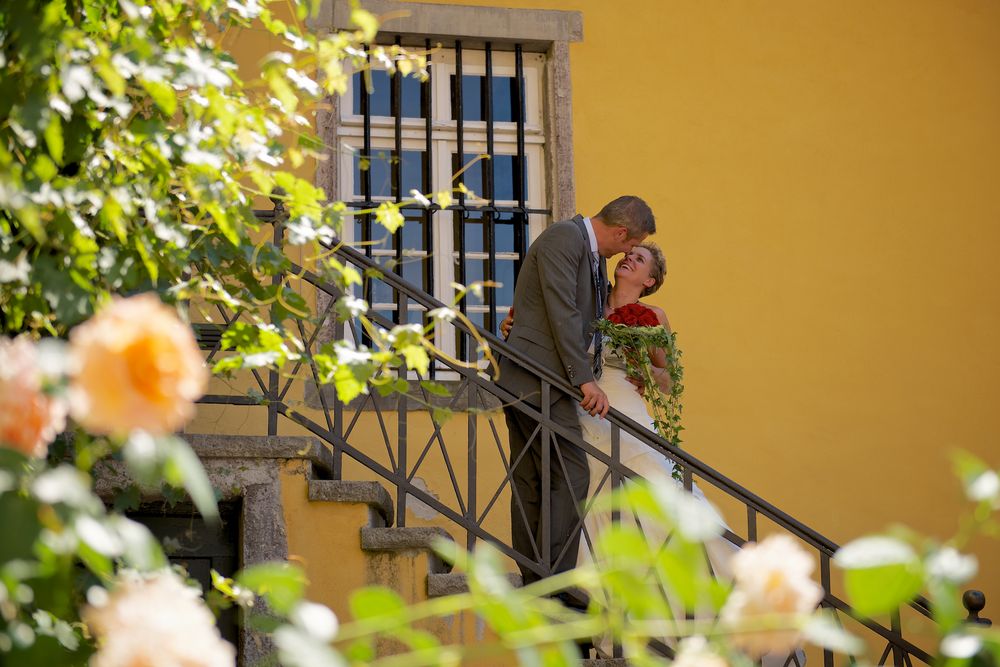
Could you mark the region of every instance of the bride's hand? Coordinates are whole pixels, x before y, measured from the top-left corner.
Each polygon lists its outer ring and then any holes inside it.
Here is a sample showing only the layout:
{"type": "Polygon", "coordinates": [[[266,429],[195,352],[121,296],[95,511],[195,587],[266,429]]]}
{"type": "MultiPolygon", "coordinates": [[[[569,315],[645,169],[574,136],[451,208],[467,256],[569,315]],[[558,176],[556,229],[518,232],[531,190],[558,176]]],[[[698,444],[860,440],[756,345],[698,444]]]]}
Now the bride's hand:
{"type": "Polygon", "coordinates": [[[511,306],[505,319],[500,323],[500,332],[502,337],[506,340],[509,336],[514,323],[513,310],[511,306]]]}

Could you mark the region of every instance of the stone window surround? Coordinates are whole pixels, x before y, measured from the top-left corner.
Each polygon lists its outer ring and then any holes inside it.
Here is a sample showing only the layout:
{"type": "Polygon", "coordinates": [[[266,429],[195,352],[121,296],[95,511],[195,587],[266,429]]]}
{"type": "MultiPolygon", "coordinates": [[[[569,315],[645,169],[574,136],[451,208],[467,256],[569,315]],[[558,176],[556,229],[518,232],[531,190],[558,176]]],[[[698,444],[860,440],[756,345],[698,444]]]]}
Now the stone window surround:
{"type": "MultiPolygon", "coordinates": [[[[545,54],[543,105],[544,132],[546,139],[545,159],[546,187],[553,220],[567,219],[576,214],[573,164],[571,90],[569,44],[583,39],[582,14],[576,11],[545,10],[402,2],[395,0],[365,0],[362,6],[378,16],[387,16],[384,34],[399,35],[403,42],[422,46],[426,38],[447,46],[459,38],[467,48],[481,48],[487,40],[499,51],[519,43],[527,51],[545,54]]],[[[321,33],[350,28],[350,0],[324,0],[319,15],[309,27],[321,33]]],[[[319,134],[327,145],[336,145],[339,99],[333,98],[333,108],[319,116],[319,134]]],[[[337,193],[337,160],[330,159],[319,163],[315,180],[328,193],[337,193]]]]}

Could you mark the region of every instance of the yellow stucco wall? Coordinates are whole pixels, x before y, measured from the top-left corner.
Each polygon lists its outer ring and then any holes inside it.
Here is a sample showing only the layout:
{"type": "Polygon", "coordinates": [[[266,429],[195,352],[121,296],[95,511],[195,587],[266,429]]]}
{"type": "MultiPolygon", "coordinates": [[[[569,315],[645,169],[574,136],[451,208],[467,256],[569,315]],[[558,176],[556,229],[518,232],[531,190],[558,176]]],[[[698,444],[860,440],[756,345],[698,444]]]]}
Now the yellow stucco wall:
{"type": "MultiPolygon", "coordinates": [[[[667,254],[670,275],[654,302],[666,309],[686,356],[685,445],[700,458],[838,542],[900,521],[933,536],[951,536],[964,503],[950,468],[949,450],[962,447],[1000,465],[1000,351],[996,344],[1000,315],[1000,203],[995,186],[1000,164],[1000,5],[990,0],[843,2],[676,0],[609,2],[602,0],[506,0],[505,6],[578,10],[584,15],[584,41],[571,45],[575,166],[578,209],[590,214],[618,193],[636,193],[648,199],[658,216],[657,240],[667,254]]],[[[977,544],[982,573],[974,583],[1000,602],[1000,546],[994,541],[977,544]]]]}
{"type": "MultiPolygon", "coordinates": [[[[994,342],[1000,319],[1000,202],[993,187],[1000,167],[1000,5],[990,0],[896,0],[807,3],[799,0],[721,1],[506,0],[505,6],[580,10],[584,20],[584,41],[571,46],[577,207],[588,214],[619,193],[641,194],[654,207],[670,270],[666,285],[652,300],[666,310],[680,338],[686,369],[686,447],[700,458],[839,543],[899,521],[938,538],[952,534],[963,506],[947,453],[960,446],[1000,466],[1000,352],[994,342]]],[[[213,407],[203,411],[194,431],[256,430],[263,422],[241,410],[213,407]]],[[[1000,549],[995,541],[976,544],[982,572],[973,583],[1000,604],[1000,549]]],[[[428,482],[437,493],[446,485],[443,477],[428,482]]],[[[261,48],[241,41],[248,54],[261,48]]]]}

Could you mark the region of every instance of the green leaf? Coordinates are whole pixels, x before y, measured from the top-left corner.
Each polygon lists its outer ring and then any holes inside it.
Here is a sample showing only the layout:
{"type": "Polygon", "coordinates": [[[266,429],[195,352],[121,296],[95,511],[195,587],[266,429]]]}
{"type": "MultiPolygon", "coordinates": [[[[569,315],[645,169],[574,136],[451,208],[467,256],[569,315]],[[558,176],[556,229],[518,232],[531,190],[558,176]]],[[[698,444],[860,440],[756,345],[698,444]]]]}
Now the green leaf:
{"type": "Polygon", "coordinates": [[[154,102],[167,116],[173,116],[177,107],[177,103],[176,94],[172,86],[162,81],[157,81],[141,80],[140,82],[143,88],[147,91],[154,102]]]}
{"type": "Polygon", "coordinates": [[[869,617],[891,612],[912,600],[923,588],[924,579],[922,566],[913,549],[906,543],[894,538],[879,536],[872,536],[856,540],[842,547],[834,557],[834,562],[845,570],[844,583],[849,603],[861,614],[869,617]]]}
{"type": "Polygon", "coordinates": [[[114,496],[113,507],[115,511],[122,512],[139,509],[141,498],[140,488],[135,484],[131,484],[124,488],[118,488],[114,490],[114,496]]]}
{"type": "Polygon", "coordinates": [[[154,286],[157,282],[158,278],[159,267],[147,243],[148,243],[142,234],[136,234],[134,244],[142,262],[148,273],[154,286]]]}
{"type": "Polygon", "coordinates": [[[218,508],[214,490],[200,460],[188,443],[180,438],[171,436],[158,439],[166,449],[164,473],[168,480],[179,478],[180,482],[188,493],[198,510],[206,520],[212,521],[218,519],[218,508]]]}
{"type": "Polygon", "coordinates": [[[251,590],[265,598],[272,608],[277,612],[286,616],[302,598],[305,592],[307,581],[304,571],[300,568],[287,563],[279,562],[271,562],[248,567],[236,576],[236,581],[242,586],[251,590]]]}
{"type": "Polygon", "coordinates": [[[422,375],[427,373],[429,367],[430,359],[426,350],[420,344],[403,346],[400,351],[406,362],[408,368],[415,370],[422,375]]]}
{"type": "Polygon", "coordinates": [[[371,13],[359,7],[354,7],[351,12],[351,23],[358,26],[362,34],[362,39],[366,42],[372,42],[377,34],[379,27],[378,19],[371,13]]]}
{"type": "Polygon", "coordinates": [[[78,546],[77,555],[87,568],[101,579],[110,579],[113,575],[113,567],[112,560],[108,557],[100,553],[84,542],[81,541],[78,546]]]}
{"type": "Polygon", "coordinates": [[[58,169],[55,163],[47,155],[41,154],[36,154],[32,166],[32,170],[39,179],[44,182],[49,182],[57,175],[58,169]]]}
{"type": "Polygon", "coordinates": [[[127,230],[125,225],[124,214],[122,207],[115,197],[109,195],[105,197],[104,204],[100,212],[100,217],[107,227],[113,232],[115,236],[121,244],[127,244],[127,230]]]}
{"type": "Polygon", "coordinates": [[[379,586],[371,586],[356,591],[351,595],[349,604],[352,614],[356,620],[362,620],[401,614],[406,608],[405,602],[396,592],[388,588],[379,586]]]}
{"type": "Polygon", "coordinates": [[[435,396],[444,397],[450,397],[452,392],[444,385],[440,383],[428,380],[420,380],[420,386],[430,394],[435,396]]]}
{"type": "Polygon", "coordinates": [[[17,560],[27,560],[32,558],[32,548],[41,531],[41,527],[38,516],[39,510],[37,503],[32,500],[10,493],[0,494],[0,517],[3,517],[3,539],[0,539],[0,563],[7,563],[17,560]]]}
{"type": "Polygon", "coordinates": [[[440,426],[442,426],[454,416],[454,412],[450,409],[441,407],[434,407],[432,410],[432,418],[434,422],[440,426]]]}
{"type": "Polygon", "coordinates": [[[345,403],[349,402],[365,391],[367,379],[371,372],[371,366],[366,364],[348,365],[338,365],[334,375],[334,385],[338,398],[345,403]]]}
{"type": "Polygon", "coordinates": [[[44,137],[53,160],[58,164],[63,164],[64,145],[61,119],[58,114],[52,113],[49,116],[49,121],[44,132],[44,137]]]}
{"type": "Polygon", "coordinates": [[[377,208],[375,212],[377,222],[385,227],[389,233],[395,233],[404,224],[405,220],[400,210],[399,206],[391,202],[383,202],[377,208]]]}

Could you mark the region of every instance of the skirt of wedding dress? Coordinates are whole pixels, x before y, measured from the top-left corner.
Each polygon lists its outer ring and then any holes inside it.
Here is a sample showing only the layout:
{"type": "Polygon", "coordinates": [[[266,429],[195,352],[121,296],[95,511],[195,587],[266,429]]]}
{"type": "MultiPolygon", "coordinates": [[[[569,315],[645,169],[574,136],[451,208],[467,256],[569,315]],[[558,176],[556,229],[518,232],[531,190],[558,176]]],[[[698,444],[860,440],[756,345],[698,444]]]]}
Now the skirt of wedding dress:
{"type": "MultiPolygon", "coordinates": [[[[622,430],[619,440],[619,455],[624,466],[640,475],[652,485],[673,485],[675,489],[680,485],[672,476],[674,466],[667,458],[622,430]]],[[[639,423],[652,429],[652,422],[641,398],[619,369],[608,368],[600,383],[614,407],[639,423]]],[[[730,561],[739,548],[720,534],[704,541],[704,567],[707,574],[727,581],[731,579],[730,561]]],[[[580,543],[579,566],[593,562],[592,546],[613,521],[611,512],[591,509],[585,516],[585,533],[580,543]]],[[[612,428],[607,420],[590,416],[579,409],[583,438],[610,457],[612,428]]],[[[662,546],[669,539],[669,532],[660,522],[644,516],[622,511],[619,520],[637,522],[649,544],[654,547],[662,546]]],[[[610,492],[611,484],[607,466],[591,458],[589,502],[599,495],[610,492]]],[[[787,654],[766,654],[761,661],[764,667],[796,667],[787,654]]],[[[677,597],[661,587],[675,619],[684,619],[686,610],[677,597]]],[[[607,637],[594,639],[595,647],[603,654],[610,656],[612,652],[612,641],[607,637]]],[[[699,502],[712,507],[696,484],[690,492],[699,502]]],[[[799,666],[805,666],[805,654],[799,648],[794,654],[799,666]]],[[[708,609],[701,612],[696,611],[695,616],[714,617],[714,611],[708,609]]],[[[674,647],[677,642],[665,638],[664,643],[674,647]]],[[[711,512],[717,516],[717,512],[711,507],[711,512]]]]}

